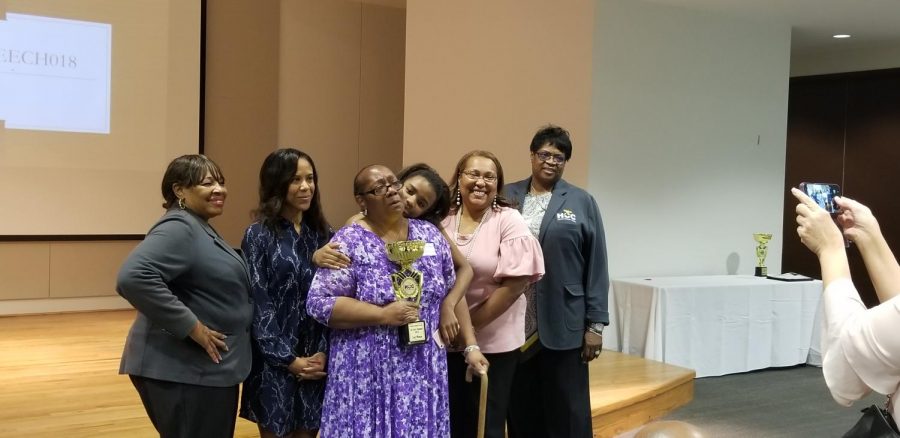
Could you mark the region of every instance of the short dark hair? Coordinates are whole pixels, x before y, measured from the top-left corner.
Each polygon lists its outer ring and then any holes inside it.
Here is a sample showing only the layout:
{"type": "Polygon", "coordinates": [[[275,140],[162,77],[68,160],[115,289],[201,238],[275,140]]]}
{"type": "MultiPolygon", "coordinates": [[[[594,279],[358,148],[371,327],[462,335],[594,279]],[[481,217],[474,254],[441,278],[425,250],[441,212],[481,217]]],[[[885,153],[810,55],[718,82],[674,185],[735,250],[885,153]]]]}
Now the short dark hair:
{"type": "Polygon", "coordinates": [[[552,124],[549,124],[540,128],[535,134],[530,145],[530,152],[535,152],[543,146],[547,144],[560,150],[565,156],[566,162],[572,157],[572,145],[569,132],[563,128],[552,124]]]}
{"type": "Polygon", "coordinates": [[[164,199],[163,208],[169,209],[174,207],[178,204],[178,199],[174,191],[174,186],[178,185],[184,188],[191,188],[201,183],[205,177],[208,171],[219,184],[224,185],[225,179],[218,165],[206,156],[198,154],[184,155],[174,159],[168,166],[162,179],[161,188],[162,195],[164,199]]]}
{"type": "Polygon", "coordinates": [[[423,163],[415,163],[401,170],[397,175],[399,181],[404,181],[410,177],[419,176],[423,177],[431,186],[435,193],[435,199],[431,206],[420,215],[417,219],[426,220],[441,229],[440,223],[446,217],[449,212],[451,201],[449,188],[447,184],[440,176],[435,169],[423,163]]]}
{"type": "Polygon", "coordinates": [[[503,207],[513,207],[517,204],[503,196],[504,177],[503,170],[498,158],[493,153],[482,150],[474,150],[463,155],[458,162],[453,172],[452,176],[453,180],[450,185],[450,190],[453,196],[458,196],[459,191],[458,182],[468,160],[473,157],[483,157],[492,161],[497,169],[497,178],[496,197],[497,205],[503,207]]]}
{"type": "Polygon", "coordinates": [[[319,194],[318,173],[314,162],[309,155],[295,148],[282,148],[274,151],[267,156],[261,167],[259,175],[259,205],[253,212],[254,217],[259,220],[272,231],[278,232],[277,226],[287,193],[290,185],[297,172],[298,160],[303,159],[310,163],[313,171],[313,180],[315,187],[309,209],[303,213],[303,219],[310,228],[325,236],[329,233],[330,227],[324,216],[319,194]]]}

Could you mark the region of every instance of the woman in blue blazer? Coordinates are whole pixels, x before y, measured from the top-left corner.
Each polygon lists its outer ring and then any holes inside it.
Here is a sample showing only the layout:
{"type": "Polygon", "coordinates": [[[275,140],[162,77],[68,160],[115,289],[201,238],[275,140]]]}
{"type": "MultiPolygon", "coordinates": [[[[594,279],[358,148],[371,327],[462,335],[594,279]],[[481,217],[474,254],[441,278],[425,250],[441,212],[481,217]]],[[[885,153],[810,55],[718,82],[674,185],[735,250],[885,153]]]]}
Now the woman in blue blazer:
{"type": "Polygon", "coordinates": [[[527,301],[525,334],[527,338],[516,374],[508,420],[509,437],[513,438],[528,437],[592,437],[588,373],[588,363],[600,355],[603,327],[609,323],[607,300],[609,284],[604,229],[596,202],[590,194],[562,179],[563,171],[572,154],[572,145],[568,132],[560,127],[549,125],[537,131],[530,145],[532,177],[506,186],[506,196],[517,203],[532,232],[540,240],[545,262],[546,276],[525,292],[527,301]]]}
{"type": "Polygon", "coordinates": [[[118,275],[117,291],[137,309],[138,313],[127,337],[119,373],[129,375],[155,428],[163,438],[182,437],[233,437],[237,411],[238,386],[249,373],[251,364],[250,333],[253,311],[247,267],[242,257],[230,247],[207,221],[222,213],[227,193],[221,171],[215,163],[201,155],[184,155],[171,162],[163,176],[162,191],[166,212],[124,262],[118,275]]]}

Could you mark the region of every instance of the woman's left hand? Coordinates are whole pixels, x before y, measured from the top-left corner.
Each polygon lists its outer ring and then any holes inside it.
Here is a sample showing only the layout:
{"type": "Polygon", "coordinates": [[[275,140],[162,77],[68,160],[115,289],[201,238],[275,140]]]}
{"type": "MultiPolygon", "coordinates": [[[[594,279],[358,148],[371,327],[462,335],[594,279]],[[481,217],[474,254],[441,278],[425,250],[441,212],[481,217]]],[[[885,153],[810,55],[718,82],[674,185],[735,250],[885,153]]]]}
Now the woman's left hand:
{"type": "Polygon", "coordinates": [[[204,349],[212,361],[217,364],[222,360],[220,351],[229,351],[226,342],[225,344],[226,335],[223,334],[209,328],[204,324],[198,320],[188,336],[204,349]]]}
{"type": "Polygon", "coordinates": [[[479,350],[471,350],[465,356],[465,361],[468,365],[466,372],[465,379],[466,382],[472,382],[472,376],[476,374],[483,375],[487,374],[489,366],[489,362],[479,350]]]}
{"type": "Polygon", "coordinates": [[[581,355],[583,363],[587,363],[599,357],[602,350],[602,335],[593,332],[589,330],[585,330],[583,347],[581,355]]]}
{"type": "Polygon", "coordinates": [[[460,327],[459,323],[454,311],[454,307],[449,303],[445,301],[440,305],[440,335],[445,345],[452,345],[458,335],[460,327]]]}
{"type": "Polygon", "coordinates": [[[351,263],[349,257],[339,251],[341,246],[339,243],[334,242],[330,242],[315,251],[312,257],[312,261],[316,266],[333,269],[343,269],[348,267],[351,263]]]}
{"type": "Polygon", "coordinates": [[[802,243],[818,256],[829,250],[844,250],[844,243],[843,236],[829,213],[821,207],[804,193],[793,187],[790,192],[798,199],[799,203],[795,209],[797,216],[796,220],[798,225],[797,231],[802,243]]]}

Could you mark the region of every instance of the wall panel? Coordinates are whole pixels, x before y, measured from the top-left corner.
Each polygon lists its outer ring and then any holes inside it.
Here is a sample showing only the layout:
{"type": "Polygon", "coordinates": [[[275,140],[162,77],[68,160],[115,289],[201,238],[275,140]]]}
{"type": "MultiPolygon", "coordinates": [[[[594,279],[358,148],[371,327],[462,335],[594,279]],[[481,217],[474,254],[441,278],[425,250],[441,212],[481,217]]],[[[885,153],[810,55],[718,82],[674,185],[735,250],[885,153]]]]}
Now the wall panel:
{"type": "MultiPolygon", "coordinates": [[[[896,201],[897,164],[900,160],[900,151],[897,147],[897,140],[900,136],[900,68],[852,73],[792,78],[791,84],[786,176],[785,183],[788,188],[803,181],[837,183],[841,185],[843,194],[869,206],[877,218],[884,237],[895,250],[900,246],[900,208],[896,201]]],[[[786,239],[783,263],[786,269],[818,277],[820,272],[817,259],[802,244],[793,231],[796,227],[794,209],[796,202],[793,197],[785,196],[785,229],[792,231],[791,239],[786,239]]],[[[852,244],[847,251],[854,282],[866,304],[871,306],[879,302],[857,247],[852,244]]]]}
{"type": "Polygon", "coordinates": [[[530,175],[529,143],[539,126],[553,122],[571,131],[574,144],[573,160],[566,166],[565,179],[582,186],[586,184],[590,151],[591,67],[594,2],[586,0],[560,2],[503,0],[493,1],[462,0],[450,2],[415,1],[407,4],[407,39],[404,144],[403,164],[425,161],[437,168],[447,178],[461,155],[471,150],[482,149],[494,152],[503,164],[507,180],[512,182],[530,175]]]}
{"type": "Polygon", "coordinates": [[[138,242],[55,242],[50,245],[49,297],[54,298],[61,298],[107,296],[116,296],[115,285],[117,273],[122,263],[138,242]]]}
{"type": "Polygon", "coordinates": [[[1,242],[0,247],[0,300],[17,299],[36,299],[49,297],[49,272],[50,244],[46,242],[25,242],[19,243],[1,242]]]}

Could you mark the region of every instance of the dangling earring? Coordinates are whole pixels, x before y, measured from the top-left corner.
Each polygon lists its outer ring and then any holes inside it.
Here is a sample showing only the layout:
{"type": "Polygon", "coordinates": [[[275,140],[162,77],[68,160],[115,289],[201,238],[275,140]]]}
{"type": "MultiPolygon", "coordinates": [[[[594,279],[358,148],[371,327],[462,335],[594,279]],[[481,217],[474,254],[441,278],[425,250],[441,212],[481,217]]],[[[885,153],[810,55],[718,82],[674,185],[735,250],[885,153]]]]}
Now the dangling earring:
{"type": "Polygon", "coordinates": [[[367,208],[364,208],[362,212],[361,212],[363,216],[367,216],[367,208]]]}
{"type": "Polygon", "coordinates": [[[185,210],[186,206],[185,207],[184,199],[183,198],[179,198],[178,203],[178,205],[181,210],[185,210]]]}
{"type": "Polygon", "coordinates": [[[455,203],[458,208],[461,204],[461,196],[459,188],[457,188],[456,193],[457,191],[456,196],[455,203]]]}
{"type": "Polygon", "coordinates": [[[497,196],[495,195],[492,201],[492,209],[496,210],[498,209],[497,196]]]}

